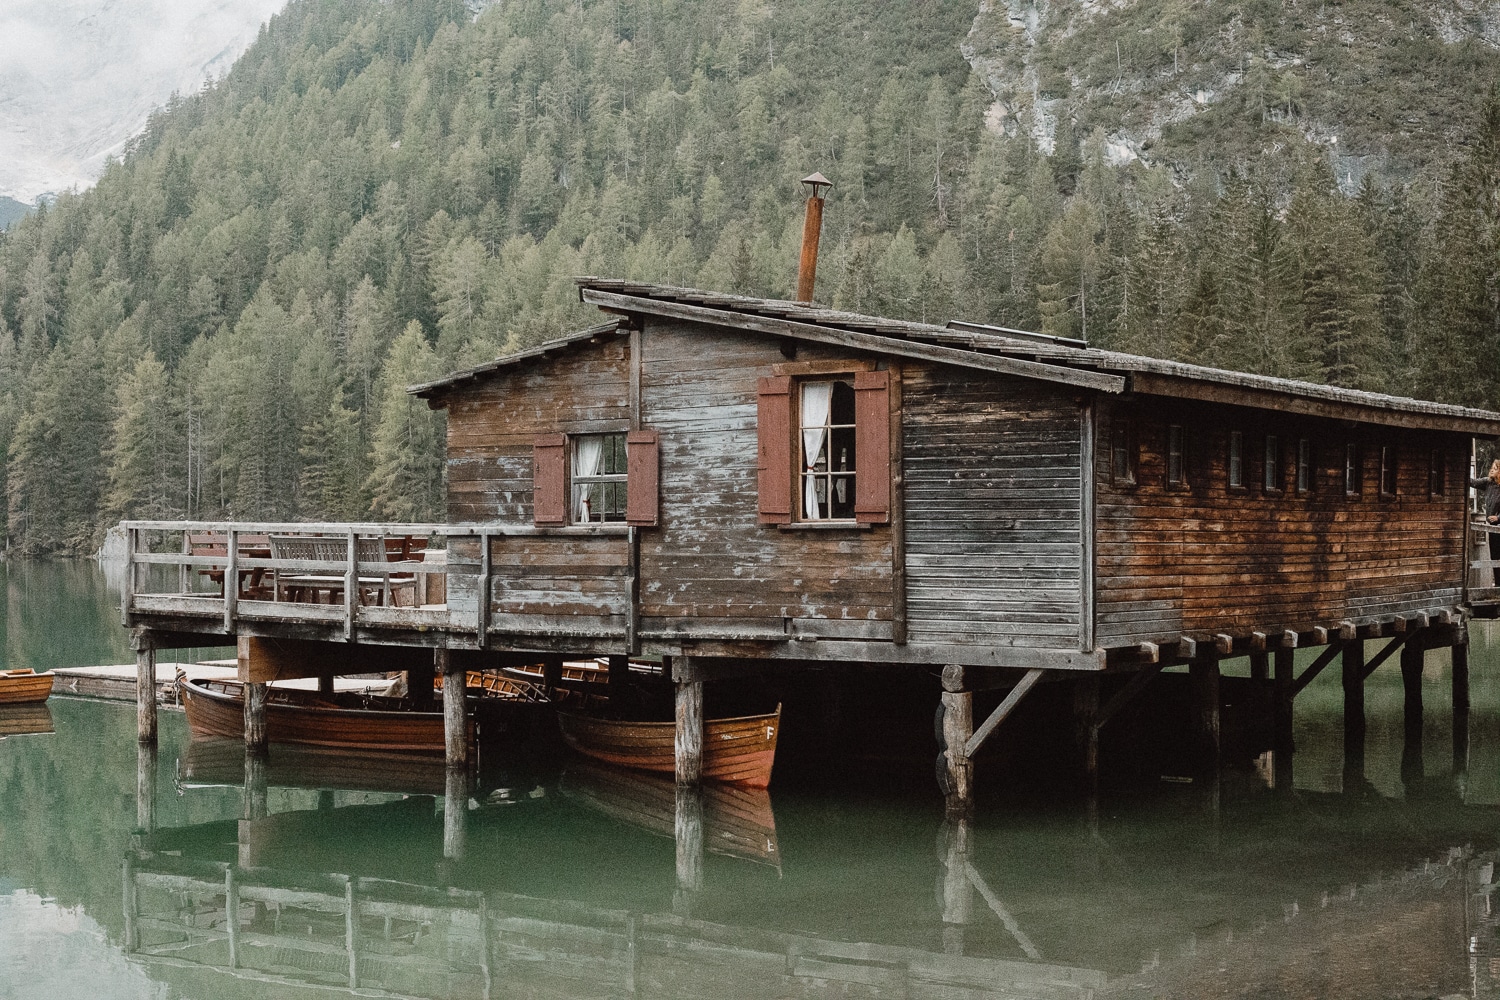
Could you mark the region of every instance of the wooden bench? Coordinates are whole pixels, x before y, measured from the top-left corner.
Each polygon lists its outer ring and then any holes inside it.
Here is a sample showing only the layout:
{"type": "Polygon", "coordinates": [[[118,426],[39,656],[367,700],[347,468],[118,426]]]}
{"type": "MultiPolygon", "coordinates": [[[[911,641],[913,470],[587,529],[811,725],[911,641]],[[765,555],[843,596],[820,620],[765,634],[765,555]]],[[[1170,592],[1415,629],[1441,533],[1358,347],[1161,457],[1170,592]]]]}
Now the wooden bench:
{"type": "MultiPolygon", "coordinates": [[[[306,573],[285,573],[277,570],[273,575],[273,600],[321,604],[325,595],[328,603],[339,603],[343,598],[346,582],[345,575],[306,573]]],[[[271,535],[269,541],[271,559],[347,562],[348,536],[271,535]]],[[[414,573],[404,572],[379,576],[361,576],[358,580],[360,603],[383,606],[413,606],[416,602],[416,578],[414,573]]],[[[356,538],[356,560],[361,563],[404,562],[403,554],[413,551],[412,540],[408,538],[356,538]]]]}
{"type": "MultiPolygon", "coordinates": [[[[228,539],[224,532],[188,533],[186,541],[187,554],[198,556],[211,556],[228,557],[228,539]]],[[[237,571],[238,595],[245,599],[271,599],[274,591],[264,583],[266,571],[263,567],[237,571]]],[[[269,536],[264,534],[241,534],[236,537],[237,556],[243,558],[265,558],[271,555],[269,536]]],[[[203,569],[199,573],[218,585],[221,597],[224,590],[224,569],[203,569]]]]}

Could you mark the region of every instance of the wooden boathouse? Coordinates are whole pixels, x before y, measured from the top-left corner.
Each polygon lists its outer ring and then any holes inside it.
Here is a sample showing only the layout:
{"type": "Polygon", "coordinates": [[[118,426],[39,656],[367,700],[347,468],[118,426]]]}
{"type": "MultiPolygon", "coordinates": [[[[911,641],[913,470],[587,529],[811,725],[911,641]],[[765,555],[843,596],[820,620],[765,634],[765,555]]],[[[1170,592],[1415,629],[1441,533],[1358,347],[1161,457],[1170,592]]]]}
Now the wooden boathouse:
{"type": "MultiPolygon", "coordinates": [[[[1421,665],[1426,649],[1452,649],[1455,710],[1467,711],[1467,620],[1500,607],[1483,525],[1472,523],[1468,496],[1475,441],[1500,437],[1499,413],[1123,355],[1072,341],[978,324],[929,325],[839,312],[809,304],[584,277],[579,295],[606,314],[603,324],[410,390],[447,414],[448,523],[431,525],[126,522],[131,566],[123,608],[147,679],[156,649],[240,640],[249,742],[264,744],[264,682],[272,678],[405,669],[417,680],[443,674],[451,764],[464,761],[463,671],[572,656],[608,656],[618,677],[632,656],[662,660],[676,685],[678,782],[693,785],[701,768],[704,682],[802,663],[886,664],[942,673],[942,769],[951,805],[961,812],[972,798],[972,755],[1040,680],[1071,682],[1086,762],[1095,769],[1100,729],[1166,666],[1188,664],[1204,761],[1218,760],[1221,660],[1248,655],[1252,674],[1274,690],[1277,770],[1289,767],[1293,698],[1335,659],[1343,671],[1349,751],[1362,745],[1364,678],[1395,655],[1406,678],[1408,726],[1421,727],[1421,665]],[[446,561],[386,558],[376,538],[442,538],[446,561]],[[322,579],[330,603],[314,603],[276,581],[322,579]],[[973,717],[974,691],[1009,690],[986,719],[973,717]],[[329,552],[296,551],[287,540],[311,535],[329,552]],[[269,554],[246,546],[250,537],[284,540],[269,554]],[[225,540],[211,553],[192,541],[212,534],[225,540]]],[[[143,685],[140,737],[154,739],[154,708],[143,685]]]]}

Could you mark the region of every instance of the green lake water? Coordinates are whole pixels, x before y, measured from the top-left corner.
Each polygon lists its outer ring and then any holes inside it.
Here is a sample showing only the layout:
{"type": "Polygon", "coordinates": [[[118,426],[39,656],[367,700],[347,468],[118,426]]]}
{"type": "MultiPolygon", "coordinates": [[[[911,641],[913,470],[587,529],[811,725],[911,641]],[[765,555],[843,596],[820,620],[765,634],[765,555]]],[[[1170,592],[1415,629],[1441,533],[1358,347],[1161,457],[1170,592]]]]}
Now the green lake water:
{"type": "MultiPolygon", "coordinates": [[[[679,801],[670,786],[584,766],[556,752],[491,751],[473,788],[447,787],[441,768],[273,750],[267,762],[246,764],[237,744],[190,743],[181,713],[163,711],[158,749],[137,749],[133,705],[54,697],[42,711],[0,713],[0,731],[51,730],[0,738],[0,998],[479,997],[813,998],[1500,997],[1500,960],[1490,894],[1500,833],[1500,629],[1475,622],[1467,769],[1455,773],[1445,654],[1428,660],[1426,737],[1418,754],[1402,744],[1400,672],[1384,666],[1367,688],[1369,733],[1363,778],[1344,774],[1337,671],[1317,680],[1297,701],[1296,788],[1273,790],[1265,761],[1229,770],[1215,783],[1169,779],[1107,789],[1093,802],[1060,780],[1055,794],[983,795],[973,823],[949,824],[928,781],[778,781],[766,795],[714,791],[679,801]]],[[[91,563],[0,566],[5,666],[49,667],[129,661],[129,652],[105,578],[91,563]]],[[[979,762],[1003,785],[1005,760],[979,762]]]]}

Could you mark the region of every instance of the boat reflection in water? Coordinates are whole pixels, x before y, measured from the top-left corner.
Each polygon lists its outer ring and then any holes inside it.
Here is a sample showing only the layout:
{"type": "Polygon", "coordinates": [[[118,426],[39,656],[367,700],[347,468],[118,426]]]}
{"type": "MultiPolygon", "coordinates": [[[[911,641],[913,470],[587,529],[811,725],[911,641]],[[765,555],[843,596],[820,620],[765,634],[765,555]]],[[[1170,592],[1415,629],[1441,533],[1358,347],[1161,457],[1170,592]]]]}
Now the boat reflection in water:
{"type": "Polygon", "coordinates": [[[51,710],[45,702],[26,704],[0,705],[0,739],[13,736],[43,734],[49,734],[55,731],[51,710]]]}

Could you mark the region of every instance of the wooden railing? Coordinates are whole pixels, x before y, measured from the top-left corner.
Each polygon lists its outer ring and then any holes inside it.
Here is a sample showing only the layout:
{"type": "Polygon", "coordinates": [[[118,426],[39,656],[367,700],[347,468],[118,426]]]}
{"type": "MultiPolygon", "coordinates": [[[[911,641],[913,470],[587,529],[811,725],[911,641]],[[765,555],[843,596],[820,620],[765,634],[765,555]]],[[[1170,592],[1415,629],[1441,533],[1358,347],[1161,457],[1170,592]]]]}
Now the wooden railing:
{"type": "Polygon", "coordinates": [[[1468,535],[1470,542],[1467,600],[1470,605],[1500,603],[1500,587],[1497,583],[1497,575],[1500,571],[1500,558],[1491,557],[1490,542],[1491,537],[1500,535],[1500,525],[1488,523],[1482,514],[1471,518],[1468,535]]]}
{"type": "Polygon", "coordinates": [[[572,526],[559,528],[467,524],[138,521],[121,522],[126,542],[121,609],[127,627],[149,616],[222,617],[224,632],[235,634],[237,621],[253,618],[326,627],[341,624],[346,640],[354,637],[357,625],[468,633],[482,646],[491,628],[491,595],[493,582],[492,547],[497,540],[547,536],[572,537],[619,534],[624,526],[572,526]],[[426,601],[429,579],[441,579],[444,598],[440,603],[426,601]],[[456,543],[479,558],[449,561],[456,543]],[[170,584],[163,583],[157,566],[177,568],[170,584]],[[432,555],[444,551],[441,562],[432,555]]]}

